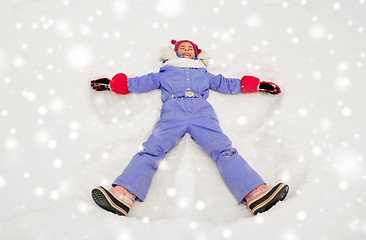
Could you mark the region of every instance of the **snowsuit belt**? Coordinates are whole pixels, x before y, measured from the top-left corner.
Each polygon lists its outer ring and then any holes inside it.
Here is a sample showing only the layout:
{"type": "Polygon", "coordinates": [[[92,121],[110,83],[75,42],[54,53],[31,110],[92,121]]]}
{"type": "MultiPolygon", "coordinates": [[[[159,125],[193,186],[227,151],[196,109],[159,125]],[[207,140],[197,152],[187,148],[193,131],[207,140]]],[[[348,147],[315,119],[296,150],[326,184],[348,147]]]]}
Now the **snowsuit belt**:
{"type": "Polygon", "coordinates": [[[196,93],[192,91],[187,91],[185,92],[181,92],[172,94],[171,97],[172,98],[176,99],[177,98],[203,98],[203,94],[196,93]]]}

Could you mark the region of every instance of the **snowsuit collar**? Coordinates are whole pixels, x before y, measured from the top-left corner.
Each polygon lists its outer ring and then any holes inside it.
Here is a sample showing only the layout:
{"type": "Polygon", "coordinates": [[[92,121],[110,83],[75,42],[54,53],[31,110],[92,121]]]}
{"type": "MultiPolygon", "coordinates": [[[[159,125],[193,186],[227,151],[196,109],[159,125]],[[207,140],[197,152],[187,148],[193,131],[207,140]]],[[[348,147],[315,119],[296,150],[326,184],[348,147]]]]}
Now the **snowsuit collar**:
{"type": "Polygon", "coordinates": [[[178,57],[174,49],[173,49],[169,47],[162,49],[161,52],[160,60],[163,64],[163,66],[171,66],[183,68],[206,68],[208,63],[208,58],[207,54],[203,51],[197,56],[197,60],[182,58],[178,57]]]}
{"type": "Polygon", "coordinates": [[[172,59],[167,61],[162,65],[165,66],[172,66],[182,68],[206,68],[206,67],[203,62],[202,62],[198,60],[189,59],[181,58],[175,58],[177,59],[172,59]]]}

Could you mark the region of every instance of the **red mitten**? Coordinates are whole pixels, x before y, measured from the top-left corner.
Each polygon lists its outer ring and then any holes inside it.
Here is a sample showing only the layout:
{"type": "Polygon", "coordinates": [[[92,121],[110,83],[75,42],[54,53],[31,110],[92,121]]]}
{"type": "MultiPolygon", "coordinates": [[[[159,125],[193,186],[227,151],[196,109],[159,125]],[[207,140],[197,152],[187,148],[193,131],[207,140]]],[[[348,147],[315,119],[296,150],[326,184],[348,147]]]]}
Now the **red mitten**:
{"type": "Polygon", "coordinates": [[[260,83],[260,82],[259,78],[252,76],[251,76],[245,75],[247,76],[243,76],[241,80],[241,90],[243,93],[247,93],[256,92],[258,91],[258,87],[260,83]]]}
{"type": "Polygon", "coordinates": [[[280,88],[277,84],[271,82],[267,82],[261,81],[259,87],[259,91],[263,91],[271,94],[276,95],[280,93],[281,93],[281,89],[280,88]]]}
{"type": "Polygon", "coordinates": [[[118,93],[123,94],[127,94],[128,92],[127,81],[127,77],[126,75],[122,73],[119,73],[115,75],[110,82],[110,89],[115,92],[118,93]]]}

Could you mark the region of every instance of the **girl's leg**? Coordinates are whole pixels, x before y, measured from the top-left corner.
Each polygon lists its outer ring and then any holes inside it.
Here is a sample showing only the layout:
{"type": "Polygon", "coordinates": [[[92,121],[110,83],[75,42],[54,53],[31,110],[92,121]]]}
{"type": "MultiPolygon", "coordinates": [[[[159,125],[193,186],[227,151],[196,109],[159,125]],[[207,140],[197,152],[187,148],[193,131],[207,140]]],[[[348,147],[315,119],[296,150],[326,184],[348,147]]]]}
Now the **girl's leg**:
{"type": "Polygon", "coordinates": [[[245,202],[245,196],[255,188],[265,183],[255,170],[239,155],[236,149],[232,147],[232,144],[228,137],[223,133],[216,118],[206,118],[201,116],[196,118],[191,122],[190,129],[190,133],[195,140],[212,158],[215,162],[222,177],[225,183],[238,202],[241,203],[245,202]]]}
{"type": "Polygon", "coordinates": [[[134,156],[121,175],[116,178],[112,185],[113,186],[119,185],[127,189],[136,196],[138,201],[143,201],[145,198],[153,177],[157,169],[160,162],[163,158],[177,143],[182,136],[186,133],[187,125],[186,121],[173,120],[169,121],[164,119],[159,121],[150,137],[143,145],[143,150],[138,153],[134,156]]]}
{"type": "Polygon", "coordinates": [[[289,186],[284,183],[280,183],[272,187],[267,187],[262,179],[238,153],[236,149],[232,147],[231,142],[226,135],[223,134],[215,114],[211,106],[207,106],[207,103],[205,107],[196,112],[196,116],[191,119],[190,129],[190,133],[200,146],[214,159],[222,177],[227,186],[239,203],[243,203],[247,201],[247,205],[254,215],[255,214],[269,210],[272,207],[279,201],[284,200],[289,190],[289,186]]]}
{"type": "Polygon", "coordinates": [[[92,196],[97,205],[106,210],[121,215],[126,216],[128,213],[131,206],[135,199],[142,201],[144,200],[151,183],[151,181],[158,167],[159,163],[166,153],[170,151],[176,144],[182,136],[186,133],[187,125],[185,121],[174,120],[175,114],[163,105],[163,109],[161,119],[157,124],[152,134],[149,138],[143,145],[143,150],[135,155],[123,172],[112,184],[113,188],[108,190],[102,187],[97,187],[92,190],[92,196]]]}

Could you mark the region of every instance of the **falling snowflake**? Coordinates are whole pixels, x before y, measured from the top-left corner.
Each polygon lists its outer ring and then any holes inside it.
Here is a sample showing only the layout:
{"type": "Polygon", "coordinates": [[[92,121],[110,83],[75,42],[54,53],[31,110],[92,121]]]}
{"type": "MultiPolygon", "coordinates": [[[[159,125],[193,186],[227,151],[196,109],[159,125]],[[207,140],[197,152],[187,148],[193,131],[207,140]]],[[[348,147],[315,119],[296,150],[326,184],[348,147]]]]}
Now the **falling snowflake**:
{"type": "Polygon", "coordinates": [[[54,160],[52,166],[53,164],[53,167],[57,169],[62,167],[63,163],[62,160],[58,159],[56,159],[54,160]]]}
{"type": "Polygon", "coordinates": [[[244,116],[240,116],[237,121],[238,125],[245,125],[247,122],[247,118],[244,116]]]}
{"type": "Polygon", "coordinates": [[[312,151],[315,156],[318,156],[322,154],[322,148],[318,146],[314,147],[312,151]]]}
{"type": "Polygon", "coordinates": [[[37,187],[34,192],[37,197],[42,197],[43,196],[45,191],[44,190],[42,187],[37,187]]]}
{"type": "Polygon", "coordinates": [[[224,229],[222,232],[222,236],[227,239],[232,237],[232,231],[229,229],[224,229]]]}
{"type": "Polygon", "coordinates": [[[308,109],[303,107],[304,108],[300,108],[298,111],[299,116],[304,117],[306,117],[308,114],[308,109]]]}
{"type": "Polygon", "coordinates": [[[299,211],[297,214],[297,219],[301,221],[304,221],[307,217],[307,215],[305,211],[299,211]]]}
{"type": "Polygon", "coordinates": [[[343,180],[339,182],[339,188],[342,190],[346,190],[347,189],[349,185],[347,181],[343,180]]]}
{"type": "Polygon", "coordinates": [[[203,201],[200,201],[196,202],[196,207],[198,210],[202,210],[205,209],[205,203],[203,201]]]}
{"type": "Polygon", "coordinates": [[[17,148],[18,146],[18,140],[12,137],[5,140],[5,148],[9,150],[13,150],[17,148]]]}
{"type": "Polygon", "coordinates": [[[60,195],[58,191],[54,190],[55,191],[51,191],[50,196],[50,197],[52,200],[56,200],[59,199],[60,195]]]}
{"type": "Polygon", "coordinates": [[[252,15],[248,17],[247,20],[247,25],[252,28],[256,28],[260,26],[261,24],[261,17],[258,15],[252,15]]]}
{"type": "Polygon", "coordinates": [[[175,197],[177,193],[177,190],[174,188],[169,188],[167,191],[168,196],[171,197],[175,197]]]}
{"type": "Polygon", "coordinates": [[[350,107],[344,107],[342,110],[342,112],[343,116],[348,117],[352,114],[352,111],[350,107]]]}
{"type": "Polygon", "coordinates": [[[158,3],[157,7],[156,9],[158,13],[160,13],[165,16],[171,17],[176,16],[181,13],[182,9],[183,9],[183,5],[181,0],[159,0],[158,3]]]}
{"type": "Polygon", "coordinates": [[[325,30],[323,26],[319,25],[315,25],[310,28],[310,35],[313,40],[321,40],[325,37],[326,33],[325,35],[325,30]]]}
{"type": "Polygon", "coordinates": [[[314,80],[318,80],[317,81],[322,79],[322,73],[318,71],[313,72],[313,75],[312,76],[314,80]]]}
{"type": "Polygon", "coordinates": [[[7,183],[6,179],[2,176],[0,176],[0,188],[2,188],[6,187],[7,183]]]}
{"type": "Polygon", "coordinates": [[[80,45],[75,45],[70,48],[67,52],[67,61],[70,65],[72,67],[76,69],[77,70],[81,70],[89,66],[93,60],[93,55],[92,51],[87,45],[83,44],[78,44],[80,45]]]}

